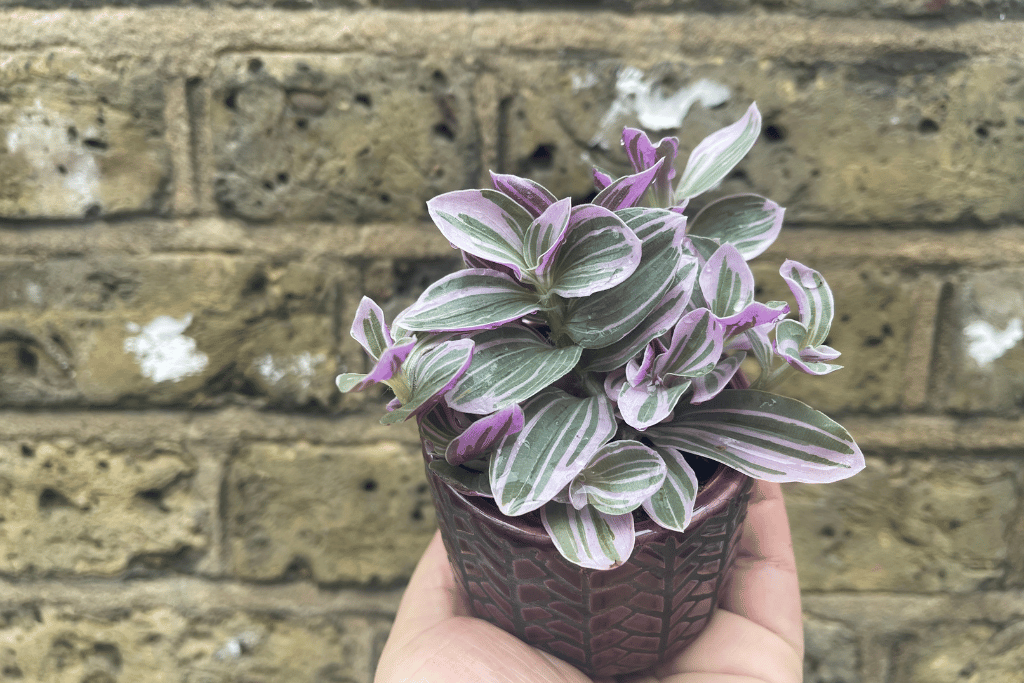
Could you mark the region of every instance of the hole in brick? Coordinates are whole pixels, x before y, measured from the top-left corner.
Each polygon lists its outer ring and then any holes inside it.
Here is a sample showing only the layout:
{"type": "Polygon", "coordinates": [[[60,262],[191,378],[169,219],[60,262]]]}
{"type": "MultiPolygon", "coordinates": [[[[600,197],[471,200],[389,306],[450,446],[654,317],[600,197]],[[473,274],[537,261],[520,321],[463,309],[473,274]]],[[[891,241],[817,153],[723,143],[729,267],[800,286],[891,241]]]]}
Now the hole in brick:
{"type": "Polygon", "coordinates": [[[104,471],[109,469],[109,464],[106,460],[101,460],[97,462],[97,468],[104,471]]]}
{"type": "Polygon", "coordinates": [[[736,180],[744,182],[749,182],[749,177],[745,170],[741,169],[736,169],[732,171],[728,177],[731,180],[736,180]]]}
{"type": "Polygon", "coordinates": [[[78,137],[78,132],[76,126],[71,126],[67,128],[67,136],[69,141],[72,142],[76,141],[78,137]]]}
{"type": "Polygon", "coordinates": [[[283,185],[288,183],[290,179],[288,173],[282,172],[277,174],[276,179],[279,185],[283,185]]]}
{"type": "Polygon", "coordinates": [[[788,134],[785,128],[776,124],[768,124],[763,131],[764,136],[768,142],[780,142],[785,140],[788,134]]]}
{"type": "Polygon", "coordinates": [[[17,362],[22,370],[30,374],[35,374],[38,370],[38,356],[28,346],[19,346],[17,354],[17,362]]]}
{"type": "Polygon", "coordinates": [[[384,204],[389,204],[391,201],[391,196],[387,193],[380,193],[379,198],[380,202],[384,204]]]}
{"type": "Polygon", "coordinates": [[[835,529],[829,525],[825,525],[820,530],[820,535],[831,538],[835,536],[835,529]]]}
{"type": "Polygon", "coordinates": [[[414,521],[423,521],[423,514],[421,508],[418,506],[411,511],[410,518],[414,521]]]}
{"type": "Polygon", "coordinates": [[[968,678],[972,676],[977,667],[974,662],[970,662],[962,668],[958,673],[958,676],[962,678],[968,678]]]}
{"type": "Polygon", "coordinates": [[[432,75],[432,79],[437,85],[442,86],[447,86],[448,80],[444,72],[439,69],[433,71],[432,75]]]}
{"type": "Polygon", "coordinates": [[[45,488],[40,494],[38,500],[38,509],[41,511],[50,511],[60,508],[73,508],[75,507],[66,496],[52,488],[45,488]]]}
{"type": "Polygon", "coordinates": [[[295,124],[298,129],[304,130],[308,128],[308,120],[304,118],[299,118],[301,119],[297,119],[295,124]]]}
{"type": "Polygon", "coordinates": [[[102,140],[95,138],[88,138],[83,140],[83,144],[91,148],[101,150],[105,150],[109,147],[108,143],[102,140]]]}
{"type": "Polygon", "coordinates": [[[250,73],[256,73],[262,70],[264,65],[262,61],[258,58],[254,58],[249,60],[247,67],[250,73]]]}
{"type": "Polygon", "coordinates": [[[959,528],[963,525],[962,521],[958,519],[952,519],[948,521],[948,527],[950,531],[955,530],[959,528]]]}
{"type": "Polygon", "coordinates": [[[92,653],[97,657],[105,660],[109,667],[115,671],[120,671],[122,664],[122,658],[119,650],[113,643],[95,643],[92,649],[92,653]]]}
{"type": "Polygon", "coordinates": [[[84,216],[86,218],[95,218],[100,214],[102,210],[99,204],[94,203],[90,205],[86,210],[84,216]]]}
{"type": "MultiPolygon", "coordinates": [[[[282,578],[285,580],[307,580],[312,578],[313,574],[309,561],[305,558],[300,556],[295,556],[284,570],[282,578]]],[[[243,647],[243,652],[249,649],[247,647],[243,647]]]]}
{"type": "Polygon", "coordinates": [[[923,134],[933,134],[939,131],[939,125],[933,120],[929,118],[923,118],[918,125],[918,131],[923,134]]]}
{"type": "Polygon", "coordinates": [[[263,181],[262,186],[267,190],[273,190],[274,188],[274,183],[268,180],[264,180],[266,181],[263,181]]]}
{"type": "Polygon", "coordinates": [[[428,483],[421,483],[416,487],[416,491],[418,494],[423,495],[427,493],[429,489],[428,483]]]}
{"type": "Polygon", "coordinates": [[[67,175],[68,170],[66,166],[62,164],[61,164],[57,166],[57,170],[59,174],[63,175],[67,175]]]}
{"type": "Polygon", "coordinates": [[[975,130],[975,134],[981,139],[985,139],[989,137],[989,131],[987,127],[983,125],[979,125],[975,130]]]}
{"type": "Polygon", "coordinates": [[[354,98],[355,102],[368,109],[372,107],[372,99],[369,94],[361,93],[360,94],[356,94],[354,98]]]}
{"type": "Polygon", "coordinates": [[[138,500],[148,505],[153,507],[162,512],[167,512],[169,509],[164,502],[164,490],[154,488],[137,492],[135,496],[138,500]]]}
{"type": "Polygon", "coordinates": [[[20,447],[21,455],[26,458],[31,458],[35,456],[35,452],[33,447],[28,444],[21,444],[20,447]]]}
{"type": "Polygon", "coordinates": [[[446,123],[438,123],[433,128],[434,134],[450,142],[455,140],[455,133],[446,123]]]}
{"type": "Polygon", "coordinates": [[[237,96],[238,92],[236,90],[232,90],[224,99],[224,104],[228,109],[235,110],[237,107],[237,96]]]}
{"type": "Polygon", "coordinates": [[[362,482],[361,487],[363,491],[370,492],[376,491],[378,488],[378,484],[376,480],[372,479],[367,479],[362,482]]]}
{"type": "Polygon", "coordinates": [[[3,668],[0,672],[4,678],[15,679],[23,679],[23,672],[17,665],[8,665],[3,667],[3,668]]]}
{"type": "Polygon", "coordinates": [[[549,170],[553,167],[555,154],[558,146],[548,143],[538,145],[525,162],[526,168],[532,170],[549,170]]]}

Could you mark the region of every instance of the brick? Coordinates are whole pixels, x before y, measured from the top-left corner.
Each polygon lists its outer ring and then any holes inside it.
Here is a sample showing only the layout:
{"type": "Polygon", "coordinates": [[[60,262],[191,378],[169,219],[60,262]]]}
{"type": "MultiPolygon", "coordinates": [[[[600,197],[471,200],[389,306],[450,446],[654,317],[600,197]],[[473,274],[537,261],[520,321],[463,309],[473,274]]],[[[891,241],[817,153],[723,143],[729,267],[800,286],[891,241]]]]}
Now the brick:
{"type": "MultiPolygon", "coordinates": [[[[883,264],[863,262],[857,267],[819,267],[834,294],[836,314],[826,343],[843,353],[837,361],[844,368],[825,376],[811,376],[795,371],[777,388],[777,392],[800,400],[827,413],[850,411],[876,411],[899,409],[905,388],[904,377],[910,355],[919,343],[912,336],[914,321],[918,311],[914,301],[918,292],[931,284],[883,264]]],[[[774,250],[752,263],[759,301],[784,300],[790,303],[792,319],[798,317],[795,301],[778,271],[785,255],[774,250]]],[[[818,265],[815,260],[804,260],[805,265],[813,268],[818,265]]]]}
{"type": "Polygon", "coordinates": [[[388,624],[381,618],[336,614],[308,617],[238,611],[218,611],[201,615],[187,614],[168,606],[128,611],[81,611],[65,605],[6,605],[0,635],[7,645],[0,654],[0,666],[8,677],[32,681],[124,681],[216,683],[224,681],[347,681],[353,683],[370,683],[373,640],[388,624]]]}
{"type": "Polygon", "coordinates": [[[0,135],[6,142],[0,151],[0,219],[75,218],[160,211],[166,203],[166,188],[171,178],[170,155],[164,139],[163,94],[160,77],[152,65],[135,59],[100,62],[77,50],[57,49],[44,53],[6,53],[0,61],[0,91],[5,92],[0,104],[0,135]]]}
{"type": "Polygon", "coordinates": [[[287,444],[253,443],[231,461],[226,487],[227,541],[233,573],[240,578],[265,580],[295,575],[307,576],[318,582],[390,583],[408,578],[435,529],[433,507],[424,477],[422,459],[415,447],[388,440],[356,446],[316,446],[299,442],[287,444]]]}
{"type": "Polygon", "coordinates": [[[13,371],[0,376],[0,389],[7,405],[45,405],[61,403],[112,404],[126,400],[165,405],[189,401],[209,404],[231,394],[246,395],[269,405],[304,405],[337,406],[339,397],[333,383],[340,362],[362,367],[364,362],[356,345],[347,343],[340,356],[333,325],[337,299],[358,301],[358,271],[306,262],[275,264],[262,259],[215,256],[156,256],[148,258],[127,258],[108,255],[85,259],[49,259],[43,262],[17,258],[0,260],[0,279],[7,285],[0,297],[0,326],[10,331],[0,341],[0,356],[13,371]]]}
{"type": "Polygon", "coordinates": [[[937,355],[935,407],[965,413],[1018,414],[1024,401],[1024,269],[1007,268],[965,273],[958,283],[948,285],[945,293],[937,355]]]}
{"type": "Polygon", "coordinates": [[[843,683],[859,680],[859,654],[855,632],[846,625],[805,615],[804,620],[805,651],[804,664],[804,680],[808,683],[843,683]]]}
{"type": "Polygon", "coordinates": [[[213,502],[196,489],[197,462],[179,442],[160,440],[141,448],[125,449],[94,442],[78,443],[68,438],[46,440],[24,439],[0,441],[0,514],[0,548],[0,572],[7,574],[46,575],[117,575],[125,570],[183,566],[205,552],[211,543],[209,524],[213,502]]]}
{"type": "Polygon", "coordinates": [[[1018,462],[994,460],[887,459],[869,456],[866,469],[852,478],[824,486],[789,484],[784,486],[802,589],[814,591],[842,591],[969,592],[993,587],[1004,578],[1009,552],[1005,538],[1017,515],[1016,480],[1021,470],[1018,462]]]}
{"type": "Polygon", "coordinates": [[[426,216],[425,201],[438,193],[476,185],[478,163],[474,154],[477,134],[468,102],[470,90],[466,69],[451,63],[356,54],[339,56],[254,54],[229,56],[221,60],[214,75],[211,119],[216,159],[216,197],[222,212],[256,220],[283,218],[353,222],[426,216]]]}
{"type": "Polygon", "coordinates": [[[659,134],[678,134],[682,144],[677,168],[685,165],[689,150],[708,134],[738,119],[753,100],[764,114],[764,133],[756,146],[718,190],[692,205],[693,211],[715,196],[754,191],[785,205],[789,221],[856,223],[950,222],[969,215],[989,222],[1007,215],[1024,216],[1024,197],[1016,161],[1024,152],[1024,63],[1012,59],[969,56],[952,50],[879,51],[875,58],[802,62],[779,59],[739,59],[723,45],[721,54],[709,45],[702,60],[646,63],[639,60],[595,59],[590,55],[561,60],[513,61],[493,60],[499,86],[488,86],[500,101],[495,120],[504,132],[504,146],[491,154],[506,172],[523,173],[549,186],[556,195],[586,198],[591,192],[589,166],[594,162],[620,175],[629,169],[618,142],[623,125],[661,129],[659,134]],[[683,106],[664,104],[671,99],[694,102],[683,123],[676,114],[683,106]],[[696,87],[705,78],[713,87],[696,87]]]}
{"type": "Polygon", "coordinates": [[[907,639],[901,646],[894,663],[894,679],[911,683],[937,683],[966,681],[970,683],[1011,683],[1020,680],[1020,673],[1024,668],[1024,620],[1008,624],[974,623],[937,624],[918,636],[907,639]]]}

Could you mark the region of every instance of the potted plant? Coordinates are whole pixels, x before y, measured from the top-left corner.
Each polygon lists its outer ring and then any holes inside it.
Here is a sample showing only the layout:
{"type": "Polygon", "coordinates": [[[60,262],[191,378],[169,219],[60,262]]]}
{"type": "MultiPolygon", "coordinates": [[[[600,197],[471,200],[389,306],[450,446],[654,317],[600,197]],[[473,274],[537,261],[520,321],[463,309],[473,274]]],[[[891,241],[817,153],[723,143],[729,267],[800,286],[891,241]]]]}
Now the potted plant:
{"type": "Polygon", "coordinates": [[[753,193],[724,197],[689,216],[688,200],[718,185],[754,144],[762,125],[754,104],[741,119],[700,142],[676,180],[677,139],[665,138],[655,145],[639,130],[626,128],[621,139],[635,173],[616,179],[595,168],[597,194],[591,203],[575,206],[528,179],[492,173],[494,189],[455,191],[428,201],[429,215],[452,245],[461,250],[467,267],[433,284],[389,326],[379,306],[364,297],[350,333],[375,360],[370,373],[338,376],[341,392],[385,384],[395,392],[383,424],[416,418],[444,542],[457,577],[477,615],[599,677],[637,671],[681,651],[707,623],[730,565],[753,479],[826,483],[851,476],[865,467],[862,453],[845,428],[805,404],[771,392],[789,370],[821,375],[835,371],[838,352],[825,344],[834,311],[831,290],[818,272],[788,259],[779,270],[798,305],[793,317],[786,302],[756,302],[749,260],[764,252],[780,232],[784,208],[753,193]],[[739,370],[748,357],[758,366],[750,383],[739,370]]]}

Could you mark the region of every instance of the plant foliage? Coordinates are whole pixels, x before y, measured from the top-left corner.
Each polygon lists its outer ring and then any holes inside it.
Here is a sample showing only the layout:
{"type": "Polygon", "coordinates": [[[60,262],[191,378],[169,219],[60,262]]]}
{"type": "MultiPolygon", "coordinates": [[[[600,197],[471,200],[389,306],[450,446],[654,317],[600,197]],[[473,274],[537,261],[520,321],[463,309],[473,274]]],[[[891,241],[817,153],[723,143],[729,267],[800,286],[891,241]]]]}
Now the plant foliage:
{"type": "Polygon", "coordinates": [[[693,151],[675,183],[678,140],[666,137],[654,145],[643,131],[625,128],[622,141],[634,173],[617,179],[595,169],[598,193],[591,203],[573,206],[531,180],[492,173],[493,189],[450,192],[428,201],[428,213],[452,246],[461,250],[468,267],[433,284],[388,327],[379,305],[364,297],[350,332],[375,361],[369,373],[339,375],[340,391],[361,390],[380,382],[394,390],[384,424],[416,417],[433,472],[467,494],[492,497],[503,514],[514,516],[536,511],[560,553],[579,566],[606,570],[628,559],[634,545],[634,513],[640,510],[663,527],[682,531],[690,524],[699,482],[688,459],[698,455],[762,480],[825,483],[849,477],[864,468],[864,457],[847,430],[817,410],[770,391],[791,369],[819,376],[837,370],[838,352],[825,344],[833,316],[833,296],[821,273],[788,259],[779,271],[798,304],[795,319],[784,302],[756,302],[754,278],[747,261],[763,253],[780,233],[784,208],[752,193],[721,198],[689,218],[686,209],[689,199],[717,186],[751,148],[762,126],[755,104],[739,121],[707,137],[693,151]],[[750,389],[729,388],[747,357],[761,368],[750,389]]]}

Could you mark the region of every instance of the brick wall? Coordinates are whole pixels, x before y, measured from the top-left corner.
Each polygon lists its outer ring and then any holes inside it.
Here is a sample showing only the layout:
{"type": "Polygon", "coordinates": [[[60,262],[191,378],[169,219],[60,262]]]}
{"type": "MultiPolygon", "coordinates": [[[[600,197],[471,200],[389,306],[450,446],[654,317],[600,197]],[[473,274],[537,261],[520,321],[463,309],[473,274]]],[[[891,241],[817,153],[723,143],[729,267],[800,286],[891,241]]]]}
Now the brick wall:
{"type": "Polygon", "coordinates": [[[774,272],[787,256],[825,272],[837,295],[833,340],[848,369],[818,381],[794,381],[784,389],[840,418],[866,450],[869,469],[847,483],[786,487],[804,593],[809,683],[1018,682],[1024,663],[1024,3],[1019,0],[643,0],[570,3],[370,0],[155,2],[0,0],[0,681],[368,682],[403,585],[435,526],[413,430],[377,426],[381,398],[338,395],[332,377],[365,366],[361,351],[346,333],[364,291],[397,311],[455,263],[451,249],[427,220],[423,201],[439,192],[482,185],[488,169],[530,175],[562,195],[589,196],[589,163],[624,169],[615,130],[647,120],[678,127],[681,101],[694,101],[679,133],[684,149],[741,114],[754,99],[765,116],[764,136],[720,192],[756,191],[787,206],[787,229],[758,267],[768,297],[780,287],[774,272]],[[675,108],[659,111],[655,92],[676,97],[675,108]]]}

